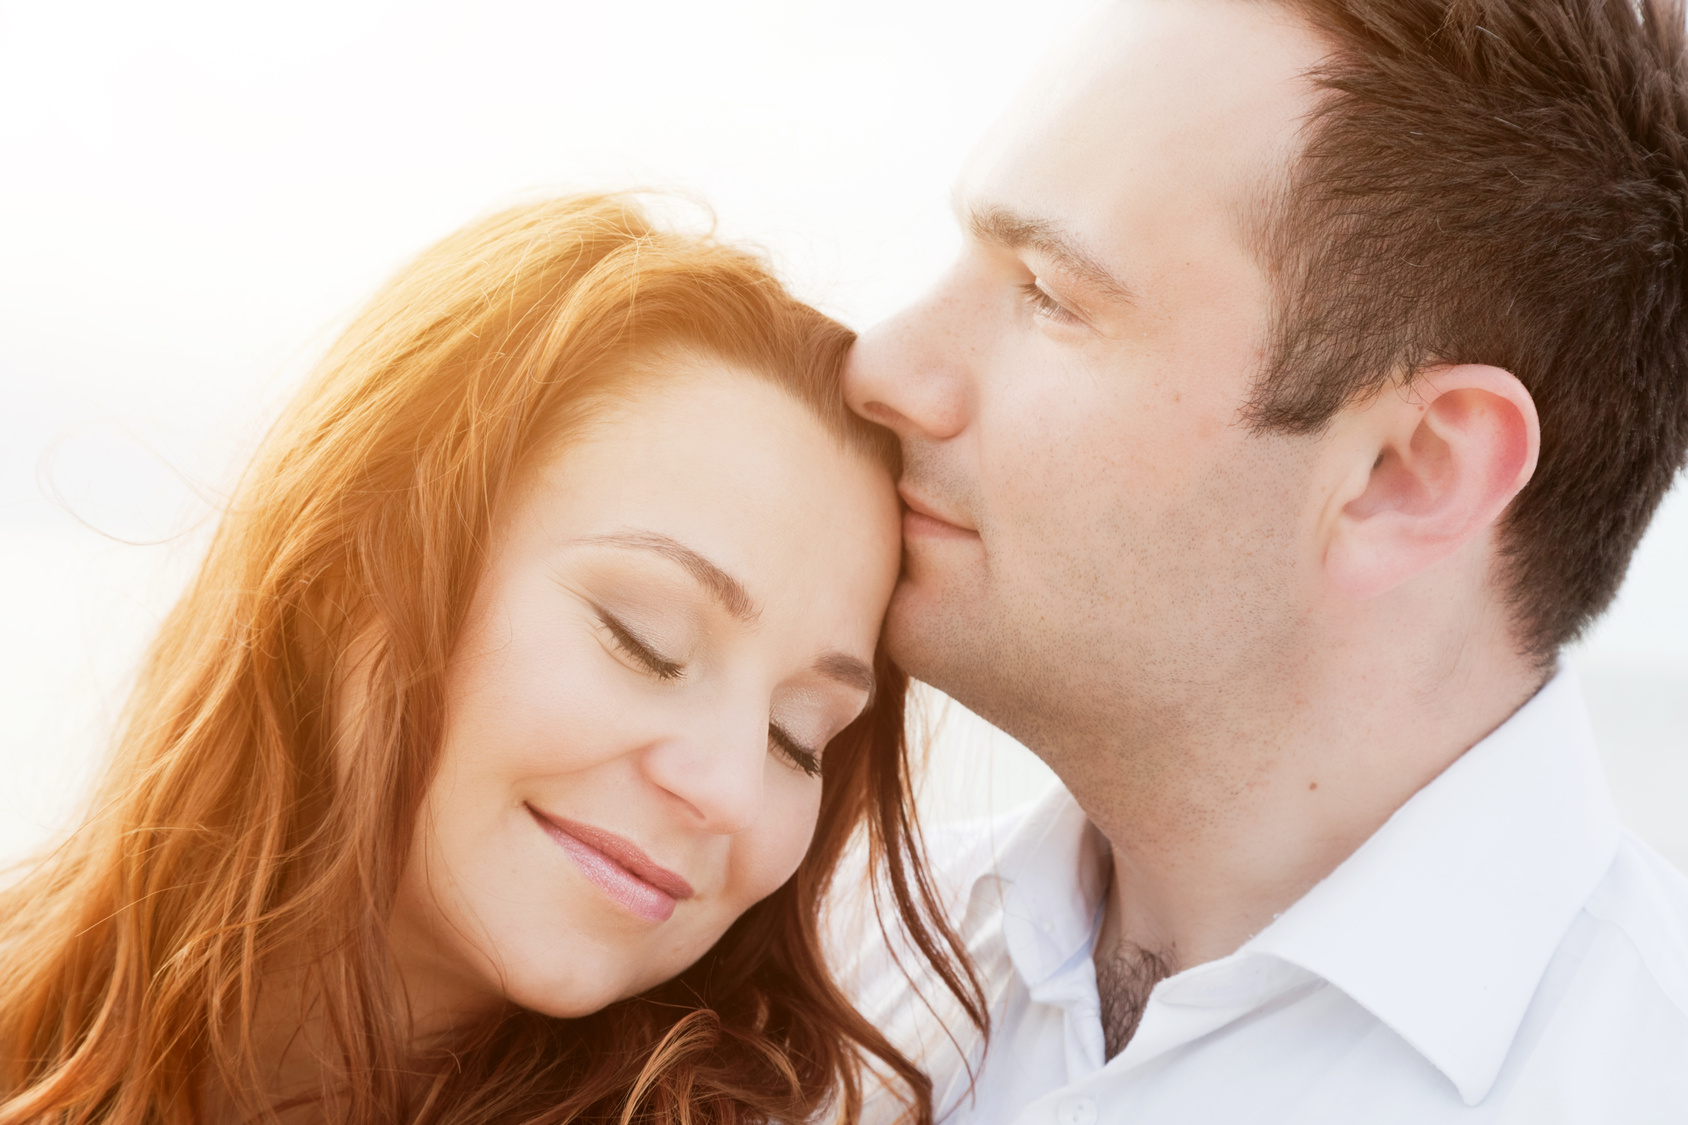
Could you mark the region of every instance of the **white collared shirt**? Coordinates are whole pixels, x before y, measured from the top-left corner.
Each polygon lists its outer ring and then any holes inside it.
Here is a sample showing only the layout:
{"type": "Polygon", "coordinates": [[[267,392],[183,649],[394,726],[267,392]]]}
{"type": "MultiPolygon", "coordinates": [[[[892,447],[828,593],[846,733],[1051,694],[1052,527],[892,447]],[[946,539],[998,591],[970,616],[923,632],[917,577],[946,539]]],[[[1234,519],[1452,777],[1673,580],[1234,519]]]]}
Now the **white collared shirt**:
{"type": "MultiPolygon", "coordinates": [[[[1567,671],[1411,799],[1341,866],[1234,954],[1175,974],[1155,987],[1134,1038],[1117,1057],[1106,1061],[1092,954],[1103,905],[1106,843],[1064,789],[1003,822],[937,834],[931,841],[937,869],[986,984],[994,1023],[988,1051],[930,980],[920,980],[921,1004],[876,935],[870,912],[844,896],[831,921],[842,974],[860,1007],[931,1073],[941,1119],[954,1125],[1095,1125],[1099,1123],[1247,1123],[1466,1122],[1688,1123],[1688,880],[1619,824],[1608,797],[1575,676],[1567,671]]],[[[881,1096],[868,1119],[889,1120],[897,1107],[881,1096]]]]}

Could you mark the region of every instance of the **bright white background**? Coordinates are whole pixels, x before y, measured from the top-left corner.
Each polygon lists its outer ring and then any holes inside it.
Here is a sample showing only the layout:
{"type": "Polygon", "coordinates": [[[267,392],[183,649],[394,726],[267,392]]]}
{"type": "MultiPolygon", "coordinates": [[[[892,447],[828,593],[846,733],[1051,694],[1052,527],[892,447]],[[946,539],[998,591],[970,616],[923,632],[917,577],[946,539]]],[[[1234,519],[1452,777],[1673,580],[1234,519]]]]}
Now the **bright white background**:
{"type": "MultiPolygon", "coordinates": [[[[0,861],[28,851],[66,824],[110,728],[141,646],[195,563],[221,492],[273,413],[354,306],[401,260],[474,215],[552,189],[634,185],[682,187],[711,201],[726,233],[764,245],[800,294],[855,325],[869,324],[910,298],[941,269],[955,245],[945,194],[965,151],[1041,50],[1084,6],[1083,0],[852,0],[398,3],[387,0],[301,0],[263,7],[220,0],[86,3],[0,0],[0,826],[0,861]]],[[[1639,554],[1619,606],[1577,653],[1621,807],[1641,832],[1688,867],[1688,496],[1678,489],[1639,554]]],[[[928,805],[939,819],[984,812],[1036,794],[1048,772],[1002,736],[952,708],[935,751],[928,805]]]]}

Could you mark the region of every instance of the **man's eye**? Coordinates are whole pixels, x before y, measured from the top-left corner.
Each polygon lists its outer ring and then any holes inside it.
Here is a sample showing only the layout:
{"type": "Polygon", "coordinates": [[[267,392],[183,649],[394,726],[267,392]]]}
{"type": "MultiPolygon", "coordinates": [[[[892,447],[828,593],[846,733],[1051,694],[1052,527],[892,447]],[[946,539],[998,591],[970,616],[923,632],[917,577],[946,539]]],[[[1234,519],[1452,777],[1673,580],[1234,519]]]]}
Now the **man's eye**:
{"type": "Polygon", "coordinates": [[[642,641],[620,621],[600,608],[599,618],[602,625],[610,635],[614,644],[632,661],[658,679],[668,681],[679,679],[684,673],[683,665],[666,659],[657,654],[648,644],[642,641]]]}
{"type": "Polygon", "coordinates": [[[820,776],[821,766],[818,754],[801,746],[777,725],[769,724],[769,745],[774,748],[794,766],[810,777],[820,776]]]}
{"type": "Polygon", "coordinates": [[[1034,315],[1060,323],[1074,322],[1078,319],[1055,299],[1042,285],[1035,279],[1020,286],[1024,299],[1034,315]]]}

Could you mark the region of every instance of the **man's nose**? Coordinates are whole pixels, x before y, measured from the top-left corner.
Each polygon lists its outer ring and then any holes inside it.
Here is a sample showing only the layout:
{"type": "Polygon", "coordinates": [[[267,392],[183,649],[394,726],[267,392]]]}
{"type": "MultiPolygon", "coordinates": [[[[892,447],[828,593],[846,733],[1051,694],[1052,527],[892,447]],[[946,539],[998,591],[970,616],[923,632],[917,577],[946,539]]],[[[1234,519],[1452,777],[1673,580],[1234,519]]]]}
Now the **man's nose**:
{"type": "Polygon", "coordinates": [[[968,334],[964,304],[948,278],[922,300],[863,334],[847,359],[843,375],[846,401],[857,414],[892,429],[903,441],[943,441],[957,436],[966,427],[972,388],[970,371],[978,342],[968,334]]]}
{"type": "Polygon", "coordinates": [[[740,708],[735,713],[717,715],[658,741],[643,755],[642,770],[651,782],[672,796],[697,830],[728,836],[744,831],[756,823],[762,812],[765,773],[769,758],[768,709],[740,708]]]}

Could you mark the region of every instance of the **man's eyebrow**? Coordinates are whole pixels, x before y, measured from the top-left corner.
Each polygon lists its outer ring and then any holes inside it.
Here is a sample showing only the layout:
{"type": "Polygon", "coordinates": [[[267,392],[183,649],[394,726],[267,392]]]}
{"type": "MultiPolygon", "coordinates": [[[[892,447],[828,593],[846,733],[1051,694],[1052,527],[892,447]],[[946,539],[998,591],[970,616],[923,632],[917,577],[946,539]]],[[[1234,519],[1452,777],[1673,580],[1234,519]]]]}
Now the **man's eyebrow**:
{"type": "Polygon", "coordinates": [[[685,569],[733,616],[745,622],[754,621],[760,614],[760,608],[742,584],[724,569],[684,543],[660,533],[648,531],[630,531],[615,534],[587,537],[583,542],[609,546],[650,551],[669,559],[685,569]]]}
{"type": "Polygon", "coordinates": [[[976,239],[987,244],[1013,250],[1029,248],[1044,254],[1086,283],[1108,296],[1125,302],[1134,299],[1131,290],[1095,255],[1083,247],[1077,239],[1050,220],[1019,214],[1004,208],[991,206],[980,208],[960,207],[966,229],[976,239]]]}
{"type": "Polygon", "coordinates": [[[859,659],[840,652],[828,652],[820,657],[814,665],[815,670],[831,679],[866,692],[871,699],[875,691],[876,679],[870,667],[859,659]]]}

